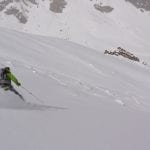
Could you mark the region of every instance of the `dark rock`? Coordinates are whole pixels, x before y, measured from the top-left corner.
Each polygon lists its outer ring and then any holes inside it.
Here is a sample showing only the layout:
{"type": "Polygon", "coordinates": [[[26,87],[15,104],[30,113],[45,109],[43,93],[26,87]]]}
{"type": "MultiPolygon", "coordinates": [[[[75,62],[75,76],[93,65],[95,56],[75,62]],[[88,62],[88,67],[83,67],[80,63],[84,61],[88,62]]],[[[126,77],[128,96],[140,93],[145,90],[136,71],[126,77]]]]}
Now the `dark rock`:
{"type": "Polygon", "coordinates": [[[12,0],[4,0],[0,2],[0,11],[3,11],[6,7],[8,5],[14,1],[12,0]]]}
{"type": "Polygon", "coordinates": [[[108,54],[118,56],[122,56],[129,59],[134,61],[138,61],[139,63],[140,59],[133,54],[124,49],[120,47],[118,47],[117,50],[111,51],[105,50],[104,54],[108,54]]]}
{"type": "Polygon", "coordinates": [[[137,8],[143,11],[143,10],[148,11],[150,11],[150,0],[124,0],[128,2],[129,2],[135,6],[137,8]]]}
{"type": "Polygon", "coordinates": [[[108,13],[112,12],[114,8],[113,8],[110,6],[102,6],[99,4],[94,4],[95,9],[96,9],[103,13],[108,13]]]}
{"type": "Polygon", "coordinates": [[[63,10],[67,4],[68,3],[64,0],[53,0],[51,4],[50,2],[50,10],[56,13],[62,13],[63,11],[63,10]]]}
{"type": "Polygon", "coordinates": [[[10,15],[14,15],[19,21],[21,23],[25,24],[27,21],[27,19],[23,13],[18,10],[18,9],[14,7],[11,7],[5,11],[5,14],[10,15]]]}

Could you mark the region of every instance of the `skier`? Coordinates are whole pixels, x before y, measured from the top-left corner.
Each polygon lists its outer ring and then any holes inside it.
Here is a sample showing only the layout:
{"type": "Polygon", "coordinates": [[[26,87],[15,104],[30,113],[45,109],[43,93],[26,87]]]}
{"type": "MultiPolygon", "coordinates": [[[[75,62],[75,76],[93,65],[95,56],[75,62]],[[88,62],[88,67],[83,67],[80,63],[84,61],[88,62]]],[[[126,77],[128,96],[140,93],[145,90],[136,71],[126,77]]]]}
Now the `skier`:
{"type": "Polygon", "coordinates": [[[11,86],[11,81],[13,81],[17,86],[21,86],[21,85],[17,79],[11,72],[9,67],[5,67],[5,68],[0,69],[0,86],[6,90],[12,90],[13,88],[12,84],[11,86]]]}

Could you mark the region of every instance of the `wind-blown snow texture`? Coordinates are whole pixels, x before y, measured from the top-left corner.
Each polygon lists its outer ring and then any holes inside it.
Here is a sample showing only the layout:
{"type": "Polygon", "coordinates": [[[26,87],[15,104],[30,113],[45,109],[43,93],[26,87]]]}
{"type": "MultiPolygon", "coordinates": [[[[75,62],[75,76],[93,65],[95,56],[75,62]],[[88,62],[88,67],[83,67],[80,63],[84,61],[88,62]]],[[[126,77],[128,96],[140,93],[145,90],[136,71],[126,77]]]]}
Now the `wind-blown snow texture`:
{"type": "Polygon", "coordinates": [[[24,34],[2,28],[0,30],[0,62],[1,66],[10,66],[13,72],[24,86],[40,99],[39,101],[29,94],[23,88],[14,86],[23,96],[28,103],[23,102],[13,93],[0,90],[0,147],[4,150],[12,149],[19,150],[47,150],[51,149],[56,150],[108,150],[133,150],[150,149],[149,143],[150,135],[149,129],[150,125],[150,103],[149,99],[150,79],[149,81],[150,72],[149,68],[140,64],[121,58],[108,56],[98,51],[91,49],[69,42],[58,39],[24,34]]]}

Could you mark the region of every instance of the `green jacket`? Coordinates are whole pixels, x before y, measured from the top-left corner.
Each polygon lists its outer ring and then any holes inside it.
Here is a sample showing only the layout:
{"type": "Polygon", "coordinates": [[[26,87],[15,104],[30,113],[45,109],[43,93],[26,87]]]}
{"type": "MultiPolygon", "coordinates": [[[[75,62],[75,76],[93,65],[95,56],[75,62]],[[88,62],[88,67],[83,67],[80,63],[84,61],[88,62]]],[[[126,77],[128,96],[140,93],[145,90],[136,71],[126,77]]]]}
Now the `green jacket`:
{"type": "Polygon", "coordinates": [[[20,84],[15,76],[10,72],[8,73],[6,73],[6,80],[11,81],[9,82],[13,81],[16,85],[20,85],[20,84]]]}

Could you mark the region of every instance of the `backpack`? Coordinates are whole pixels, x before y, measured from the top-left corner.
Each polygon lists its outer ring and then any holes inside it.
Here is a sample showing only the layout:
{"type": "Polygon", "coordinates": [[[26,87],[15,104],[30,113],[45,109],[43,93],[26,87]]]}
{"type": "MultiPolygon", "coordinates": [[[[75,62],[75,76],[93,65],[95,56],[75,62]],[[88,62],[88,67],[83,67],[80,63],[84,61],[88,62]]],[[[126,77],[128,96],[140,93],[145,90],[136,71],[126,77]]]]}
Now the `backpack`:
{"type": "Polygon", "coordinates": [[[3,68],[1,69],[0,70],[0,80],[6,80],[6,75],[3,68]]]}

